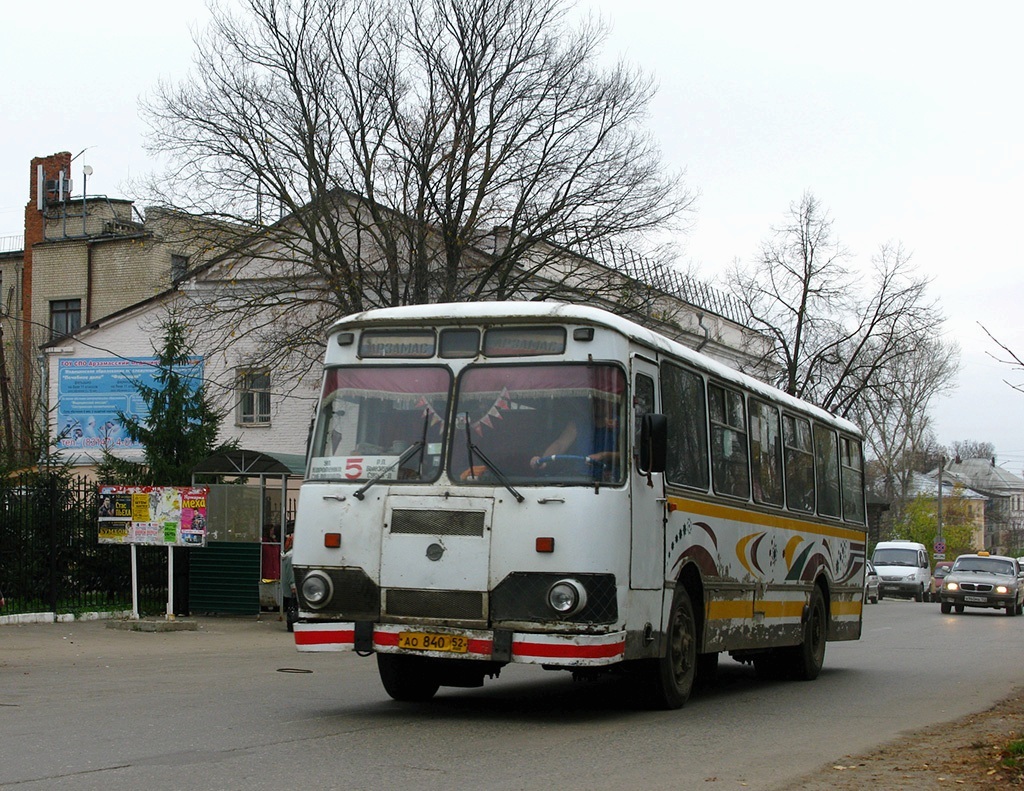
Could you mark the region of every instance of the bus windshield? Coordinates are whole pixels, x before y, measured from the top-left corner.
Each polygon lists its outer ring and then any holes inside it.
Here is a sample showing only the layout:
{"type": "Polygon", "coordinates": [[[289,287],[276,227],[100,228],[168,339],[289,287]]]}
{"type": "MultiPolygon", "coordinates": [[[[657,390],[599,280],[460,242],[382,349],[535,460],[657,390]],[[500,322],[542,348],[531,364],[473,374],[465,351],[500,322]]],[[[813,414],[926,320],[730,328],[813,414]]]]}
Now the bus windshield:
{"type": "Polygon", "coordinates": [[[326,372],[310,461],[309,477],[313,479],[363,481],[375,479],[396,481],[421,482],[437,480],[443,449],[442,441],[451,384],[451,371],[441,366],[364,366],[331,368],[326,372]]]}
{"type": "Polygon", "coordinates": [[[513,484],[546,484],[589,485],[599,482],[618,484],[624,482],[625,436],[624,403],[625,377],[621,369],[611,365],[565,363],[561,364],[471,366],[462,373],[457,388],[449,475],[454,483],[473,484],[504,479],[513,484]]]}

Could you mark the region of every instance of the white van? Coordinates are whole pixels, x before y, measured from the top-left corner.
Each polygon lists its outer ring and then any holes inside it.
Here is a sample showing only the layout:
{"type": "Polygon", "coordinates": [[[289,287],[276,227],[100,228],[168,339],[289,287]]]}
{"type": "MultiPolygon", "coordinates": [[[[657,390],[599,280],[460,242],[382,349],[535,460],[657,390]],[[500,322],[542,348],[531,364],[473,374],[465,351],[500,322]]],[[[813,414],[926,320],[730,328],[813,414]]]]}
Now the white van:
{"type": "Polygon", "coordinates": [[[898,540],[880,542],[876,545],[871,559],[879,576],[879,599],[889,596],[911,598],[919,602],[928,600],[931,581],[931,571],[926,548],[922,543],[898,540]]]}

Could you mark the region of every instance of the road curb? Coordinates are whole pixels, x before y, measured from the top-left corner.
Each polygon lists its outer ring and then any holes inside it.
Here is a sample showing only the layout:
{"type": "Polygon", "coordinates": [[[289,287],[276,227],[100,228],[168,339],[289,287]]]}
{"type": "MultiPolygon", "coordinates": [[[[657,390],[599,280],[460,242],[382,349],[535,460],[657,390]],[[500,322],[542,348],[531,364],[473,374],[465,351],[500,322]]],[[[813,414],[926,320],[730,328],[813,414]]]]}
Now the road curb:
{"type": "Polygon", "coordinates": [[[77,621],[87,621],[121,619],[130,618],[131,611],[105,611],[101,612],[89,612],[76,614],[72,613],[63,613],[59,614],[51,612],[23,613],[0,616],[0,626],[9,625],[44,623],[65,623],[77,621]]]}

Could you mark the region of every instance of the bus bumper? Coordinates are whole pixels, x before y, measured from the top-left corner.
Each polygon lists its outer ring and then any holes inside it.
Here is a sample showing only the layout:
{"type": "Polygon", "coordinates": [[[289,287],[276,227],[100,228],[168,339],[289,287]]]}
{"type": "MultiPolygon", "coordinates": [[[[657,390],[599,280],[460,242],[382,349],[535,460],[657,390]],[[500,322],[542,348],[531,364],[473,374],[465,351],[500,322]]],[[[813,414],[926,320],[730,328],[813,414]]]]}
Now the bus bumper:
{"type": "MultiPolygon", "coordinates": [[[[372,629],[372,643],[368,648],[374,652],[429,656],[438,658],[509,662],[569,667],[587,667],[614,664],[625,659],[626,631],[597,635],[544,634],[506,631],[473,630],[382,624],[373,624],[372,629]],[[464,650],[422,650],[401,648],[398,643],[401,635],[421,635],[425,633],[435,636],[458,637],[466,638],[464,650]]],[[[297,649],[302,652],[356,651],[356,630],[355,622],[297,622],[294,626],[294,636],[297,649]]]]}

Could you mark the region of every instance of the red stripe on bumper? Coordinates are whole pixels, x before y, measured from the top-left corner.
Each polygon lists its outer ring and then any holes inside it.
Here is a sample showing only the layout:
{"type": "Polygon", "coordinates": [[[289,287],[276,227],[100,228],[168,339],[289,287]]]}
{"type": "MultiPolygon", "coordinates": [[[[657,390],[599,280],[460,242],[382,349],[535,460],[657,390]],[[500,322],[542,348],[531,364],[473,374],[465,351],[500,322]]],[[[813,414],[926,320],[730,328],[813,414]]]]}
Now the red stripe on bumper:
{"type": "Polygon", "coordinates": [[[302,630],[296,629],[294,633],[295,642],[297,646],[340,644],[354,644],[355,637],[353,629],[335,630],[302,630]]]}
{"type": "Polygon", "coordinates": [[[625,643],[621,642],[606,644],[589,645],[538,643],[532,643],[514,640],[512,648],[513,655],[537,657],[594,659],[618,656],[624,653],[625,643]]]}

